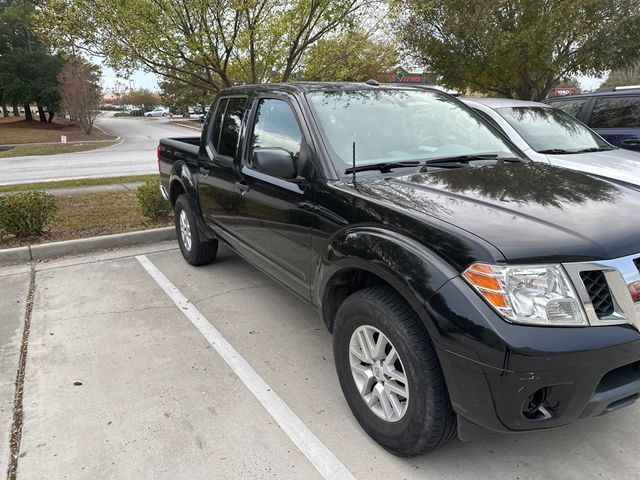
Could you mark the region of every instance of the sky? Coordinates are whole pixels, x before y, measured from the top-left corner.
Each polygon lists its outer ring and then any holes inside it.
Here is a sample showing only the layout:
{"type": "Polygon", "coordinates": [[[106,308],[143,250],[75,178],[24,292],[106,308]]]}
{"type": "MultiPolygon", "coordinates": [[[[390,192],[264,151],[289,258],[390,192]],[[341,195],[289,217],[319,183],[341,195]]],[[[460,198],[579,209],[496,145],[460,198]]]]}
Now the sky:
{"type": "MultiPolygon", "coordinates": [[[[156,75],[139,70],[136,70],[130,78],[131,79],[133,88],[145,88],[154,91],[158,90],[158,78],[156,75]]],[[[103,65],[96,59],[93,60],[97,63],[101,65],[102,71],[103,86],[105,90],[109,90],[113,88],[118,80],[124,83],[128,83],[121,78],[117,77],[116,73],[111,69],[103,65]]],[[[602,78],[590,76],[577,76],[583,90],[592,90],[598,88],[604,79],[602,78]]]]}
{"type": "Polygon", "coordinates": [[[158,90],[158,78],[156,75],[139,70],[136,70],[126,81],[122,78],[117,76],[113,70],[98,62],[97,63],[101,66],[102,72],[102,81],[104,90],[109,91],[115,86],[118,81],[127,84],[129,79],[131,80],[133,88],[145,88],[154,91],[158,90]]]}

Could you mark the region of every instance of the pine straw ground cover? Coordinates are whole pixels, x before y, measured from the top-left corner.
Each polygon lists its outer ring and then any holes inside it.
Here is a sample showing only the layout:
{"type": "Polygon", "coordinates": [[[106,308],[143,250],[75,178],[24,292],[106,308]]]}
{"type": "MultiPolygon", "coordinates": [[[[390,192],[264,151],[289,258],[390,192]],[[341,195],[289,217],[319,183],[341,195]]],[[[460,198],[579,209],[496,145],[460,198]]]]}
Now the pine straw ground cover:
{"type": "Polygon", "coordinates": [[[60,135],[67,135],[67,141],[106,140],[114,140],[113,136],[107,134],[96,128],[92,129],[90,136],[85,134],[68,120],[62,118],[58,119],[54,118],[53,123],[41,122],[35,118],[33,121],[27,121],[22,117],[8,117],[4,118],[0,117],[0,145],[31,143],[60,142],[60,135]]]}

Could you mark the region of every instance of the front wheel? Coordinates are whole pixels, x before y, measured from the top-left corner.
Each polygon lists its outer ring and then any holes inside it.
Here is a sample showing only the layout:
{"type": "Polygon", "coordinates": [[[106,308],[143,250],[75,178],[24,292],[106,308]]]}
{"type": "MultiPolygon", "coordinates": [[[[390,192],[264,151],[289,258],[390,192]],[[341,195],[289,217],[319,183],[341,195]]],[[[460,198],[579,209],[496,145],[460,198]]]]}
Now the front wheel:
{"type": "Polygon", "coordinates": [[[354,416],[366,432],[386,449],[399,456],[415,456],[434,450],[456,434],[456,419],[449,400],[443,375],[433,347],[415,312],[393,289],[385,286],[375,286],[355,292],[341,304],[336,315],[333,337],[334,358],[341,387],[354,416]]]}
{"type": "Polygon", "coordinates": [[[215,258],[217,254],[218,244],[217,240],[211,240],[202,238],[196,223],[196,219],[188,198],[184,193],[178,197],[174,208],[175,216],[175,225],[178,242],[182,254],[185,260],[192,265],[197,266],[211,263],[215,258]]]}

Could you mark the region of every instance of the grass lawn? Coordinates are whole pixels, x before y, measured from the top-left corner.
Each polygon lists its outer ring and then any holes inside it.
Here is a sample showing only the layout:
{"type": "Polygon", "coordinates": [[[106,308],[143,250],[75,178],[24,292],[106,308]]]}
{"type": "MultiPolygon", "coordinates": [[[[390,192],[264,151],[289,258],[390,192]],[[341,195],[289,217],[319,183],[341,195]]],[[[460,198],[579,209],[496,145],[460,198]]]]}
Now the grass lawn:
{"type": "Polygon", "coordinates": [[[135,175],[112,177],[90,178],[52,181],[9,185],[0,185],[0,193],[5,192],[12,192],[61,188],[80,187],[84,186],[107,185],[126,183],[143,182],[149,180],[158,180],[158,174],[150,175],[135,175]]]}
{"type": "Polygon", "coordinates": [[[6,158],[23,156],[48,155],[86,151],[107,147],[114,144],[114,141],[105,141],[97,143],[63,144],[33,145],[28,145],[13,147],[7,150],[0,151],[0,158],[6,158]]]}
{"type": "Polygon", "coordinates": [[[58,211],[53,222],[48,226],[48,231],[41,236],[23,238],[19,239],[11,236],[0,237],[0,249],[16,247],[26,245],[51,242],[149,229],[174,225],[171,215],[155,221],[142,217],[135,192],[126,192],[109,192],[56,197],[58,211]]]}
{"type": "Polygon", "coordinates": [[[60,142],[60,135],[66,135],[68,141],[96,140],[110,140],[115,138],[95,128],[94,127],[90,135],[86,135],[77,127],[71,124],[68,120],[54,117],[53,123],[41,122],[37,119],[29,122],[22,117],[10,117],[0,118],[0,145],[30,143],[55,142],[60,142]]]}

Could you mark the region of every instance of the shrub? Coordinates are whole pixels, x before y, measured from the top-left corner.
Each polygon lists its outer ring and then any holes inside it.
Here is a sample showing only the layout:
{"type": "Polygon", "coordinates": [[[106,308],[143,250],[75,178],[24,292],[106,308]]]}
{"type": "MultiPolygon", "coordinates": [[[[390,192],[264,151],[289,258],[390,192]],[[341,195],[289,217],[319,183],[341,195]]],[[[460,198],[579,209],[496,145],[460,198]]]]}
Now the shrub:
{"type": "Polygon", "coordinates": [[[23,237],[42,234],[46,226],[53,218],[57,210],[55,198],[51,195],[41,191],[32,191],[0,196],[0,232],[7,234],[12,234],[18,237],[23,237]]]}
{"type": "Polygon", "coordinates": [[[168,215],[171,211],[169,204],[165,201],[160,192],[160,185],[159,180],[149,180],[137,189],[136,193],[142,213],[146,217],[153,219],[157,219],[163,216],[168,215]]]}

